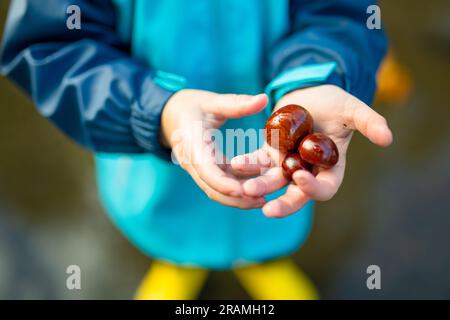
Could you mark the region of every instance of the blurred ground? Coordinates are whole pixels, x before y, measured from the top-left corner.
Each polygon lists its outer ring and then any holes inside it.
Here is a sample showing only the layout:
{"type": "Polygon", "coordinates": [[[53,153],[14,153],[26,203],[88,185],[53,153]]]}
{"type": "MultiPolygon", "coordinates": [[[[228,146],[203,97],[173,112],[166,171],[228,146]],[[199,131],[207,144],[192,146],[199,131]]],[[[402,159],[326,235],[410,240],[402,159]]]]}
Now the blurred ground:
{"type": "MultiPolygon", "coordinates": [[[[450,125],[450,4],[447,0],[419,1],[385,1],[381,2],[383,19],[397,57],[410,69],[415,81],[415,90],[405,106],[377,105],[377,109],[388,118],[395,133],[395,145],[388,150],[379,150],[356,135],[352,144],[345,183],[335,199],[318,205],[317,216],[312,236],[295,258],[319,286],[323,298],[368,298],[450,298],[450,251],[446,248],[450,240],[450,125]],[[382,272],[382,290],[374,292],[366,289],[366,267],[372,264],[380,265],[382,272]]],[[[0,78],[0,298],[84,298],[130,298],[149,264],[149,260],[130,245],[110,223],[97,200],[92,159],[87,153],[64,137],[37,114],[29,101],[5,79],[0,78]],[[81,291],[68,291],[65,286],[66,267],[71,264],[81,265],[83,279],[81,291]]],[[[202,298],[248,298],[231,273],[213,273],[202,294],[202,298]]],[[[0,22],[4,19],[8,1],[0,1],[0,22]]]]}

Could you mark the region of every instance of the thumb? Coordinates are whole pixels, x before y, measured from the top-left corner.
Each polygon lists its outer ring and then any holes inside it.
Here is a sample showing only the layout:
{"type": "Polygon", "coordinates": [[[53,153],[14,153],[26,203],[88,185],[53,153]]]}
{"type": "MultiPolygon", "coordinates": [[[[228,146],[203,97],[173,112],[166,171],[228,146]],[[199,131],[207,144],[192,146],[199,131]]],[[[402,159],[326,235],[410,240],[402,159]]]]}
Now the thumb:
{"type": "Polygon", "coordinates": [[[251,115],[258,113],[264,109],[268,102],[268,97],[264,94],[260,94],[255,96],[249,95],[225,94],[217,94],[215,97],[204,103],[201,106],[204,111],[219,116],[227,118],[238,118],[251,115]]]}
{"type": "Polygon", "coordinates": [[[350,111],[350,121],[353,128],[357,130],[372,142],[380,146],[385,147],[389,146],[393,140],[393,135],[385,118],[361,101],[352,95],[348,102],[348,107],[350,111]]]}

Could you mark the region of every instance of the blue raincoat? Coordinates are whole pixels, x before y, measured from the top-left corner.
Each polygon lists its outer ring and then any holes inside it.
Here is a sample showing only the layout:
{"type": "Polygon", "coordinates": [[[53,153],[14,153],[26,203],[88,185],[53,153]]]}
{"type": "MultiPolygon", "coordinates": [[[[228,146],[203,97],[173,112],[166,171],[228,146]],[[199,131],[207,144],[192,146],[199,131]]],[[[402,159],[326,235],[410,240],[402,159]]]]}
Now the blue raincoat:
{"type": "Polygon", "coordinates": [[[38,0],[12,0],[1,52],[1,71],[29,93],[40,112],[73,139],[96,153],[97,174],[99,191],[107,212],[118,227],[141,250],[153,257],[177,263],[222,269],[241,263],[258,262],[290,254],[304,242],[312,226],[312,202],[295,215],[279,220],[265,218],[260,209],[246,211],[223,206],[209,200],[182,169],[169,161],[169,152],[159,144],[160,114],[166,102],[174,92],[186,87],[225,93],[268,93],[271,99],[267,112],[246,118],[228,121],[225,128],[262,128],[273,103],[287,92],[299,88],[327,83],[340,86],[370,104],[375,88],[375,74],[386,47],[383,31],[366,29],[366,10],[371,1],[239,0],[191,0],[117,0],[113,1],[61,0],[45,1],[45,6],[38,0]],[[66,9],[72,5],[79,6],[81,13],[81,29],[67,29],[67,19],[73,12],[66,9]]]}

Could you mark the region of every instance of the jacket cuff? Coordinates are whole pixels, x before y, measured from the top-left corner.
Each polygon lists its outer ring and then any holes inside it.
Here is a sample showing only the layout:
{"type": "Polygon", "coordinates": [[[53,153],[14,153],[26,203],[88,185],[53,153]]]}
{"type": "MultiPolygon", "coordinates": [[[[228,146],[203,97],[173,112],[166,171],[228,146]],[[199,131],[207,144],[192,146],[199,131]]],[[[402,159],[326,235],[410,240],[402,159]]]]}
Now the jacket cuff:
{"type": "Polygon", "coordinates": [[[314,86],[326,84],[333,84],[343,88],[345,86],[343,78],[339,73],[337,69],[337,64],[334,62],[328,62],[326,63],[304,65],[286,70],[279,75],[266,86],[265,92],[269,98],[269,103],[265,110],[267,115],[270,116],[274,106],[284,95],[294,90],[314,86]]]}
{"type": "Polygon", "coordinates": [[[186,87],[186,81],[183,77],[173,74],[161,71],[157,71],[155,77],[149,76],[145,78],[141,86],[141,96],[131,105],[131,117],[130,121],[133,133],[138,145],[148,152],[167,160],[171,160],[171,151],[161,145],[160,140],[161,116],[163,110],[167,102],[174,93],[186,87]]]}

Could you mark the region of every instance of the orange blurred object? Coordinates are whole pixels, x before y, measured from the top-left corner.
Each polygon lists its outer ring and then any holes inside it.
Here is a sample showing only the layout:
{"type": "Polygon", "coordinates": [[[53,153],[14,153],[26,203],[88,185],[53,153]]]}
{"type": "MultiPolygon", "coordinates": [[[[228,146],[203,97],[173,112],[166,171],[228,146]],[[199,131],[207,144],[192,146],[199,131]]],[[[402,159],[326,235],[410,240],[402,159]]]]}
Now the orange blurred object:
{"type": "Polygon", "coordinates": [[[383,62],[378,75],[378,89],[376,95],[376,101],[379,103],[384,103],[402,105],[408,100],[412,89],[413,83],[410,73],[406,67],[398,62],[394,55],[391,51],[383,62]]]}

